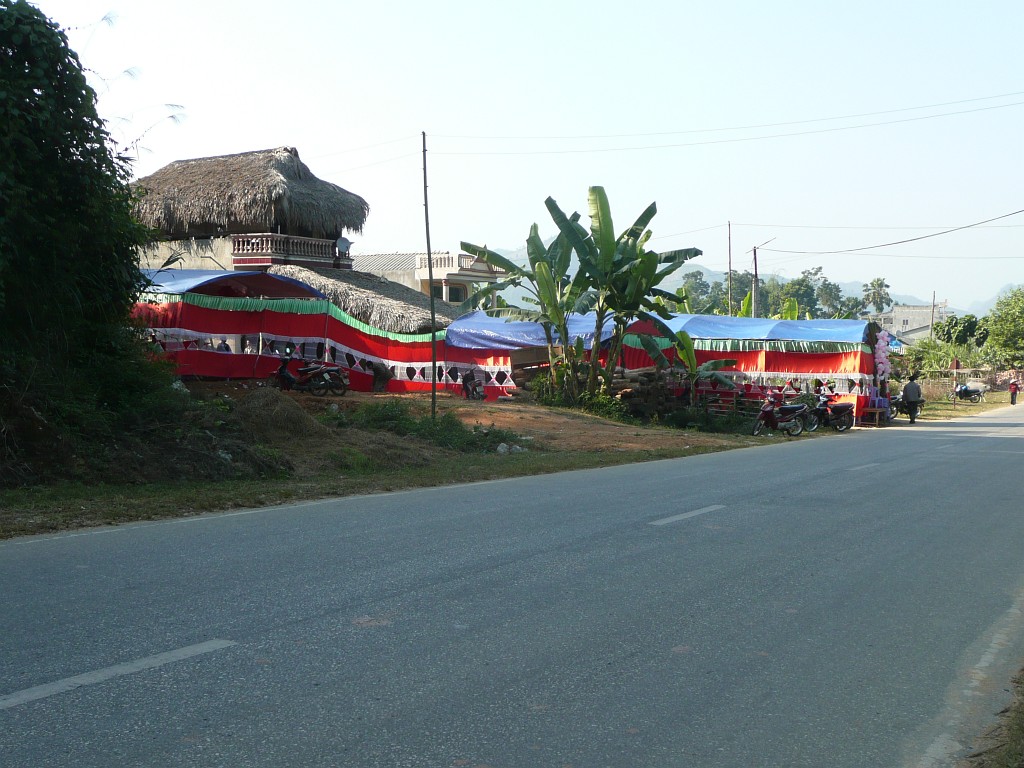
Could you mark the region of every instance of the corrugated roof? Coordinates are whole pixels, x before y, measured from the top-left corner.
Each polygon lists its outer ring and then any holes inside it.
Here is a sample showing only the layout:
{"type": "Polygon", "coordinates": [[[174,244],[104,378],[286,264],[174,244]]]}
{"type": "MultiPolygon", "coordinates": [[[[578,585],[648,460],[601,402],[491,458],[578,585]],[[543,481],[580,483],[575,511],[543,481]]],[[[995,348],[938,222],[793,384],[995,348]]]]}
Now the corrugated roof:
{"type": "MultiPolygon", "coordinates": [[[[353,269],[377,274],[385,272],[412,270],[416,269],[420,257],[425,257],[427,252],[368,254],[352,254],[353,269]]],[[[449,256],[450,252],[433,251],[433,256],[449,256]]]]}

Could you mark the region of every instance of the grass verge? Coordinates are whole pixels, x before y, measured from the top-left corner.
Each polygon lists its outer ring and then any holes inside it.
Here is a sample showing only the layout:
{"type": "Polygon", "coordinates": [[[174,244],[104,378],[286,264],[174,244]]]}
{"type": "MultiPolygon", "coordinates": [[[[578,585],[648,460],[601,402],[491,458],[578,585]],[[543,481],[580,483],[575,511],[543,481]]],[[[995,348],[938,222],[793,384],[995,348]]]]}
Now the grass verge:
{"type": "MultiPolygon", "coordinates": [[[[602,452],[541,452],[533,450],[510,454],[463,454],[457,462],[444,455],[422,466],[388,468],[354,467],[342,473],[330,472],[298,478],[282,475],[256,479],[198,480],[130,485],[91,485],[69,484],[0,491],[0,538],[55,532],[68,529],[172,518],[222,511],[268,506],[303,500],[404,490],[408,489],[570,471],[678,457],[708,452],[706,447],[640,451],[602,452]]],[[[737,439],[735,448],[749,443],[737,439]]]]}

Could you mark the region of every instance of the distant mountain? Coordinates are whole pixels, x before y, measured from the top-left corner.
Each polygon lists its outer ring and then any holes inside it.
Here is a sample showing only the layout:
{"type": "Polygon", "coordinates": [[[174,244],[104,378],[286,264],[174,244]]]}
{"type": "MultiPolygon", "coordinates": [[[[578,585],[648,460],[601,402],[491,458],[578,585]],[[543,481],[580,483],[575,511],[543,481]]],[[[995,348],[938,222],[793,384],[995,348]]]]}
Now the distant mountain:
{"type": "MultiPolygon", "coordinates": [[[[683,284],[683,275],[689,272],[700,271],[709,283],[726,281],[726,274],[696,264],[692,266],[685,264],[679,270],[668,278],[662,286],[666,290],[673,292],[683,284]]],[[[988,313],[994,306],[999,297],[1009,291],[1022,286],[1007,283],[996,295],[985,300],[972,302],[966,309],[949,306],[950,311],[960,316],[971,314],[981,317],[988,313]]],[[[527,250],[523,247],[515,250],[492,249],[515,263],[525,265],[527,261],[527,250]]],[[[907,294],[889,294],[895,303],[920,306],[927,305],[931,301],[907,294]]],[[[863,292],[863,282],[837,282],[844,296],[861,296],[863,292]]],[[[788,282],[785,278],[779,278],[784,282],[788,282]]],[[[553,238],[544,243],[549,244],[553,238]]]]}

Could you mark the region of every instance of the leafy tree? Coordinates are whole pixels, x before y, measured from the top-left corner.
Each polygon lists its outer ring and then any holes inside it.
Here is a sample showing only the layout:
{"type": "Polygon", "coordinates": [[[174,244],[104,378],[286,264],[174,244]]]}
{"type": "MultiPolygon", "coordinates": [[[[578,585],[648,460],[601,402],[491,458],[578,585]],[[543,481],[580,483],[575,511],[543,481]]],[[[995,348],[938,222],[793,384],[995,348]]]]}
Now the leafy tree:
{"type": "Polygon", "coordinates": [[[772,275],[763,284],[760,296],[759,307],[759,315],[766,317],[770,317],[780,312],[785,300],[784,292],[786,285],[777,276],[772,275]]]}
{"type": "Polygon", "coordinates": [[[961,317],[951,316],[933,325],[932,335],[937,340],[958,345],[965,345],[969,343],[974,343],[978,346],[985,342],[977,343],[976,339],[979,329],[979,319],[971,313],[961,317]]]}
{"type": "Polygon", "coordinates": [[[0,461],[14,460],[44,433],[49,447],[66,446],[66,435],[99,441],[140,417],[139,400],[168,380],[154,374],[143,353],[141,340],[129,332],[129,315],[142,284],[136,249],[146,241],[146,231],[133,219],[128,160],[114,153],[79,60],[61,29],[25,0],[0,0],[0,310],[4,331],[0,357],[0,461]]]}
{"type": "Polygon", "coordinates": [[[1017,288],[1000,297],[983,323],[988,332],[985,347],[994,361],[1003,366],[1016,369],[1024,368],[1024,288],[1017,288]]]}
{"type": "MultiPolygon", "coordinates": [[[[485,310],[491,315],[516,320],[526,320],[539,323],[544,330],[549,358],[549,373],[552,392],[558,391],[560,378],[564,395],[570,403],[577,399],[578,365],[583,353],[569,344],[568,320],[570,313],[586,309],[580,302],[583,284],[569,279],[568,272],[570,267],[572,250],[564,235],[560,235],[546,248],[540,238],[537,225],[533,224],[526,242],[528,266],[520,266],[494,251],[466,242],[460,243],[463,250],[496,267],[503,269],[509,276],[505,281],[483,288],[483,292],[493,293],[511,286],[523,287],[528,293],[523,299],[536,309],[495,306],[485,310]],[[556,353],[556,337],[562,346],[560,354],[556,353]],[[566,375],[558,376],[563,369],[566,375]]],[[[461,307],[468,310],[478,302],[479,292],[466,300],[461,307]]],[[[579,219],[578,214],[574,214],[574,221],[579,219]]]]}
{"type": "Polygon", "coordinates": [[[869,283],[863,284],[863,302],[864,306],[874,306],[875,310],[880,313],[893,303],[888,290],[891,286],[887,284],[884,278],[879,277],[874,279],[869,283]]]}
{"type": "Polygon", "coordinates": [[[719,281],[714,281],[710,287],[708,297],[708,312],[721,313],[727,311],[728,297],[726,285],[719,281]]]}
{"type": "Polygon", "coordinates": [[[843,296],[839,306],[831,316],[836,319],[845,319],[855,317],[863,311],[865,307],[862,299],[855,297],[847,297],[843,296]]]}
{"type": "MultiPolygon", "coordinates": [[[[752,272],[746,271],[741,273],[734,270],[731,272],[732,278],[732,301],[731,314],[736,315],[740,309],[744,297],[751,292],[754,277],[752,272]]],[[[723,295],[727,295],[727,284],[723,284],[723,295]]]]}
{"type": "Polygon", "coordinates": [[[781,294],[782,300],[793,299],[798,303],[800,313],[804,314],[809,317],[814,317],[818,315],[819,311],[817,300],[817,285],[806,270],[801,276],[784,284],[781,294]]]}
{"type": "Polygon", "coordinates": [[[694,270],[683,275],[683,282],[675,294],[681,299],[685,298],[688,308],[694,313],[702,313],[713,303],[710,301],[711,287],[700,270],[694,270]]]}
{"type": "Polygon", "coordinates": [[[710,360],[701,365],[697,363],[693,340],[685,330],[674,332],[661,319],[648,313],[641,313],[641,317],[652,322],[662,335],[670,341],[676,353],[676,361],[674,365],[670,363],[658,344],[651,336],[645,334],[640,336],[641,344],[659,368],[674,367],[681,370],[687,380],[691,406],[696,405],[698,381],[713,380],[731,389],[735,388],[734,382],[728,377],[720,373],[720,369],[735,366],[737,361],[733,359],[710,360]]]}
{"type": "Polygon", "coordinates": [[[135,249],[146,240],[146,232],[133,220],[128,160],[114,155],[108,146],[108,135],[95,109],[95,93],[89,86],[77,55],[69,49],[66,36],[38,10],[23,0],[0,0],[0,125],[0,239],[0,307],[6,320],[5,354],[50,353],[57,360],[70,352],[83,353],[110,342],[112,333],[123,325],[142,285],[135,249]]]}
{"type": "Polygon", "coordinates": [[[841,289],[838,284],[831,282],[827,278],[823,278],[815,290],[815,297],[819,306],[824,313],[829,316],[834,315],[840,312],[843,304],[843,294],[841,289]]]}
{"type": "Polygon", "coordinates": [[[627,325],[644,309],[667,315],[667,310],[655,298],[674,299],[674,294],[659,288],[660,283],[688,260],[702,254],[697,248],[680,249],[660,254],[644,249],[652,234],[647,226],[658,210],[653,202],[627,230],[616,237],[607,196],[603,187],[590,187],[588,197],[591,228],[589,233],[573,218],[567,217],[550,196],[545,203],[553,219],[576,253],[580,264],[577,279],[585,279],[591,304],[596,316],[594,340],[587,389],[589,395],[596,394],[598,381],[597,347],[603,334],[603,326],[609,318],[615,326],[609,345],[608,362],[604,372],[605,388],[610,388],[612,374],[618,362],[627,325]]]}

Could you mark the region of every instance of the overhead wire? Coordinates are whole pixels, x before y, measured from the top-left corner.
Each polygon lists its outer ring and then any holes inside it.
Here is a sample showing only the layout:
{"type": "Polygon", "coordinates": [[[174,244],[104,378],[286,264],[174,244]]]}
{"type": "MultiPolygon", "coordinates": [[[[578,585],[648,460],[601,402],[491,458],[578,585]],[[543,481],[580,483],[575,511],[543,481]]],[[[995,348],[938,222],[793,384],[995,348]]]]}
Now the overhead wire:
{"type": "Polygon", "coordinates": [[[454,151],[434,150],[434,154],[450,156],[512,156],[590,154],[679,148],[764,140],[845,131],[878,126],[897,124],[1006,108],[1023,105],[1024,101],[1001,105],[914,117],[855,125],[745,137],[716,139],[692,142],[622,147],[614,147],[579,149],[547,150],[468,151],[454,151]]]}
{"type": "Polygon", "coordinates": [[[1005,214],[982,221],[908,239],[855,248],[826,251],[805,251],[765,248],[761,250],[776,253],[814,255],[827,255],[852,253],[915,242],[964,230],[1024,213],[1024,208],[1010,213],[1005,214]]]}
{"type": "Polygon", "coordinates": [[[463,135],[438,135],[437,138],[456,139],[505,140],[566,140],[620,138],[639,138],[657,136],[762,129],[847,119],[852,119],[924,109],[928,109],[1024,95],[1024,91],[938,103],[934,104],[822,118],[815,118],[802,120],[707,129],[694,129],[679,131],[665,131],[648,133],[583,135],[569,136],[485,136],[463,135]]]}

